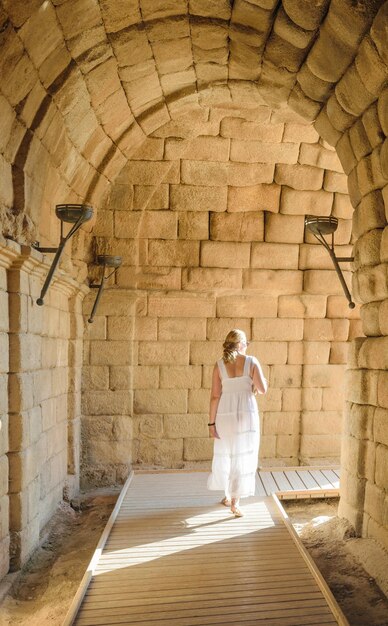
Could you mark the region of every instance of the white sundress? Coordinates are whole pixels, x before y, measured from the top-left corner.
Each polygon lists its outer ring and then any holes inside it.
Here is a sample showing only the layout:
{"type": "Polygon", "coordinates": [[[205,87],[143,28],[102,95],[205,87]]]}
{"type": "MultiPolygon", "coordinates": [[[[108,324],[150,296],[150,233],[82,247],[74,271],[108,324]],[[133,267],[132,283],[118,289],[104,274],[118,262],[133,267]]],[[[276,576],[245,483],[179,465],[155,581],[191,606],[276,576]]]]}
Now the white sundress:
{"type": "Polygon", "coordinates": [[[257,404],[252,389],[252,379],[249,374],[252,363],[257,361],[252,357],[246,356],[244,365],[243,376],[229,377],[223,360],[216,361],[220,371],[222,386],[222,391],[216,415],[216,429],[220,439],[214,439],[214,449],[212,467],[207,486],[209,490],[223,490],[227,497],[239,498],[254,495],[255,491],[255,479],[258,462],[258,456],[260,436],[259,418],[257,404]]]}

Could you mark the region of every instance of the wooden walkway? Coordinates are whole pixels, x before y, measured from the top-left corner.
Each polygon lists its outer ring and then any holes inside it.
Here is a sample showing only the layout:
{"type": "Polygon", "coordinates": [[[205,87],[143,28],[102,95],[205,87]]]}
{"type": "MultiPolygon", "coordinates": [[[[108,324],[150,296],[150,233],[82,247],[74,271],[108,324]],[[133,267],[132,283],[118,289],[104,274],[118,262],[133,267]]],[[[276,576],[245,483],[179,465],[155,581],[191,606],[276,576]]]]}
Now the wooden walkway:
{"type": "Polygon", "coordinates": [[[219,504],[220,494],[206,490],[207,472],[182,472],[139,473],[126,483],[63,625],[92,626],[102,625],[163,626],[209,626],[214,625],[269,626],[348,625],[330,591],[301,544],[276,497],[258,496],[243,500],[244,518],[235,519],[228,509],[219,504]]]}
{"type": "Polygon", "coordinates": [[[281,467],[279,468],[263,468],[258,471],[258,481],[257,492],[259,496],[263,496],[276,494],[279,499],[316,498],[339,497],[340,477],[339,468],[319,467],[301,467],[287,468],[281,467]]]}

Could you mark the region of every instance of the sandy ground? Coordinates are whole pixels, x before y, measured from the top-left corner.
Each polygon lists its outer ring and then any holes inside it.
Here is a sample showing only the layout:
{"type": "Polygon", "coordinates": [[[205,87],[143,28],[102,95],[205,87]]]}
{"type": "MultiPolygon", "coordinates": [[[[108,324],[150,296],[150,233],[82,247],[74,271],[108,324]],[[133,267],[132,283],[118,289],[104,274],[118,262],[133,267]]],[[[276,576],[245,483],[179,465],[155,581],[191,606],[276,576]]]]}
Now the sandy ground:
{"type": "MultiPolygon", "coordinates": [[[[63,504],[45,529],[43,542],[23,571],[0,607],[0,626],[60,626],[69,606],[116,500],[118,494],[101,490],[81,497],[75,504],[79,510],[74,510],[69,504],[63,504]]],[[[388,601],[376,583],[377,579],[388,595],[388,555],[373,542],[353,538],[346,522],[336,517],[337,500],[282,502],[289,517],[311,555],[317,564],[349,621],[350,626],[388,626],[388,601]],[[372,573],[367,573],[360,563],[366,560],[372,573]]]]}
{"type": "Polygon", "coordinates": [[[327,583],[351,626],[388,626],[388,553],[372,540],[359,539],[354,537],[350,526],[346,521],[337,517],[338,502],[336,499],[318,500],[283,501],[282,504],[294,527],[327,583]],[[368,566],[368,572],[363,566],[368,566]]]}

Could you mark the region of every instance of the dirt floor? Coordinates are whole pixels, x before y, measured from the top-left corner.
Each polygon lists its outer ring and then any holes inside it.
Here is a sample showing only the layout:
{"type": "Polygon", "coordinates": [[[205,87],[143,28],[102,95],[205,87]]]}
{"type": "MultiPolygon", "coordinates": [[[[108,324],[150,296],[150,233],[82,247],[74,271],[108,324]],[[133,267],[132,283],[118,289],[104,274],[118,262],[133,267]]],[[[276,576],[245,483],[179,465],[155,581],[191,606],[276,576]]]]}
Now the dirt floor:
{"type": "MultiPolygon", "coordinates": [[[[43,542],[14,584],[0,607],[0,626],[60,626],[119,493],[102,491],[86,494],[72,503],[76,510],[67,504],[63,504],[45,529],[43,542]]],[[[291,521],[323,575],[352,626],[388,626],[388,600],[377,585],[376,579],[388,594],[388,555],[373,542],[354,538],[346,522],[337,518],[337,500],[301,501],[283,503],[291,521]],[[367,573],[360,564],[369,558],[368,569],[374,573],[367,573]]]]}

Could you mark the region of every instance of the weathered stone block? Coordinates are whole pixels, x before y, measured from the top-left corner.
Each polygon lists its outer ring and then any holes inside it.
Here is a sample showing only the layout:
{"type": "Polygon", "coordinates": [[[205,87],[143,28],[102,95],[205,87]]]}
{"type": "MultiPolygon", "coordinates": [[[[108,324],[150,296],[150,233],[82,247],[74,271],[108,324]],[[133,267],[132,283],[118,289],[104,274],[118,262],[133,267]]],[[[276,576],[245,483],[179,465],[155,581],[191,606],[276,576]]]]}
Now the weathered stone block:
{"type": "Polygon", "coordinates": [[[298,412],[298,418],[300,415],[299,411],[300,411],[302,407],[302,390],[295,388],[286,388],[282,390],[282,401],[281,405],[282,407],[282,411],[298,412]]]}
{"type": "Polygon", "coordinates": [[[295,244],[257,243],[252,245],[251,263],[251,267],[267,269],[298,269],[299,246],[295,244]]]}
{"type": "Polygon", "coordinates": [[[324,388],[322,396],[322,407],[323,411],[336,411],[340,412],[340,417],[338,423],[342,428],[342,414],[345,404],[345,391],[342,387],[338,389],[324,388]]]}
{"type": "MultiPolygon", "coordinates": [[[[263,435],[274,435],[278,434],[285,435],[299,435],[299,427],[300,413],[296,411],[283,411],[281,412],[266,412],[263,421],[263,435]]],[[[287,391],[291,391],[289,388],[287,391]]]]}
{"type": "Polygon", "coordinates": [[[280,208],[280,212],[289,215],[303,215],[307,214],[314,215],[330,215],[333,202],[333,194],[323,190],[315,191],[300,191],[284,186],[282,188],[280,208]]]}
{"type": "Polygon", "coordinates": [[[99,390],[108,389],[109,385],[109,367],[104,365],[98,366],[84,366],[82,370],[82,386],[84,390],[88,390],[99,389],[99,390]]]}
{"type": "Polygon", "coordinates": [[[134,395],[134,411],[138,414],[145,413],[149,414],[156,413],[187,413],[187,390],[167,389],[155,389],[153,390],[135,390],[134,395]]]}
{"type": "Polygon", "coordinates": [[[218,289],[242,289],[242,269],[203,268],[189,268],[182,271],[182,289],[187,290],[200,292],[218,289]]]}
{"type": "Polygon", "coordinates": [[[210,239],[221,241],[235,241],[240,242],[263,241],[264,237],[264,216],[263,212],[249,212],[245,213],[239,212],[234,213],[210,213],[210,239]]]}
{"type": "Polygon", "coordinates": [[[165,159],[170,160],[187,158],[192,160],[225,162],[229,160],[229,153],[230,143],[228,139],[220,137],[201,136],[187,140],[180,139],[173,137],[166,139],[165,150],[165,159]]]}
{"type": "Polygon", "coordinates": [[[256,293],[277,295],[284,294],[294,294],[302,291],[303,272],[294,270],[245,270],[243,274],[243,289],[249,289],[256,290],[256,293]]]}
{"type": "Polygon", "coordinates": [[[116,369],[112,371],[113,368],[111,368],[110,384],[111,388],[125,388],[129,389],[133,386],[134,389],[155,389],[159,387],[159,367],[154,365],[147,365],[145,366],[139,366],[133,367],[133,380],[128,381],[130,384],[126,386],[127,380],[126,379],[130,378],[130,372],[124,377],[122,374],[119,379],[119,373],[116,369]]]}
{"type": "Polygon", "coordinates": [[[270,386],[275,388],[292,387],[296,388],[301,387],[302,377],[302,367],[299,365],[290,365],[272,365],[270,372],[270,386]]]}
{"type": "Polygon", "coordinates": [[[290,243],[302,243],[304,238],[304,216],[300,215],[267,214],[265,222],[265,241],[269,242],[290,243]]]}
{"type": "Polygon", "coordinates": [[[178,238],[186,240],[205,240],[209,239],[209,216],[207,212],[201,212],[186,211],[178,213],[178,238]]]}
{"type": "Polygon", "coordinates": [[[241,141],[233,139],[231,143],[230,160],[245,163],[296,163],[298,159],[299,145],[292,143],[264,143],[260,141],[245,140],[241,141]]]}
{"type": "Polygon", "coordinates": [[[301,438],[300,454],[305,458],[339,457],[341,449],[341,436],[328,434],[322,435],[310,435],[304,434],[301,438]]]}
{"type": "Polygon", "coordinates": [[[189,343],[186,341],[178,341],[172,345],[171,342],[164,341],[152,342],[139,342],[139,353],[138,357],[140,365],[168,365],[166,364],[184,365],[188,364],[189,356],[189,343]]]}
{"type": "Polygon", "coordinates": [[[249,353],[254,354],[258,358],[260,362],[267,365],[278,364],[286,364],[287,360],[287,345],[285,342],[277,341],[250,341],[249,353]]]}
{"type": "Polygon", "coordinates": [[[335,434],[341,435],[341,429],[342,415],[341,411],[325,411],[315,412],[303,411],[301,418],[301,426],[303,435],[335,434]]]}
{"type": "Polygon", "coordinates": [[[127,239],[133,238],[148,239],[176,239],[178,226],[177,214],[169,211],[159,211],[155,212],[143,211],[133,211],[129,212],[119,211],[114,214],[114,231],[116,237],[127,239]]]}
{"type": "Polygon", "coordinates": [[[274,179],[277,184],[281,185],[285,185],[294,189],[301,190],[320,190],[322,187],[324,171],[322,169],[305,165],[294,165],[280,164],[276,166],[274,179]]]}
{"type": "Polygon", "coordinates": [[[331,387],[336,388],[338,381],[342,379],[345,371],[345,365],[310,364],[306,364],[303,369],[303,387],[331,387]]]}
{"type": "Polygon", "coordinates": [[[222,341],[216,341],[212,342],[208,341],[192,341],[190,348],[190,364],[197,365],[214,365],[217,360],[222,356],[222,341]]]}
{"type": "Polygon", "coordinates": [[[228,187],[228,195],[227,206],[228,212],[239,212],[263,210],[275,213],[279,212],[279,202],[281,187],[275,184],[259,184],[259,185],[240,187],[228,187]]]}
{"type": "Polygon", "coordinates": [[[202,374],[202,370],[200,366],[161,366],[160,371],[160,388],[171,389],[199,389],[201,386],[202,374]]]}
{"type": "MultiPolygon", "coordinates": [[[[283,124],[270,124],[258,123],[241,118],[226,117],[221,121],[220,132],[221,136],[236,139],[253,141],[272,142],[278,143],[282,141],[282,137],[284,126],[283,124]]],[[[287,139],[283,140],[297,143],[301,140],[287,139]]]]}
{"type": "Polygon", "coordinates": [[[122,391],[117,390],[113,391],[109,390],[98,391],[97,389],[92,391],[84,392],[82,406],[83,404],[83,413],[87,415],[114,415],[131,414],[132,410],[132,398],[131,394],[128,390],[122,391]]]}
{"type": "Polygon", "coordinates": [[[356,237],[360,237],[364,233],[377,228],[384,228],[386,222],[383,197],[380,191],[373,191],[364,197],[354,211],[353,226],[354,233],[356,237]]]}
{"type": "Polygon", "coordinates": [[[254,340],[269,341],[295,341],[303,339],[303,320],[297,319],[254,319],[253,322],[252,333],[252,337],[254,340]]]}
{"type": "Polygon", "coordinates": [[[189,389],[188,396],[188,411],[192,413],[206,413],[209,409],[210,394],[208,389],[189,389]]]}
{"type": "Polygon", "coordinates": [[[185,438],[184,441],[184,460],[189,461],[196,461],[209,460],[212,458],[213,450],[213,440],[209,438],[185,438]]]}
{"type": "MultiPolygon", "coordinates": [[[[378,389],[377,394],[378,398],[378,406],[385,408],[388,408],[388,371],[380,371],[378,381],[378,389]]],[[[370,374],[377,374],[377,372],[370,372],[370,374]]],[[[370,402],[370,404],[375,404],[374,402],[370,402]]],[[[373,396],[373,391],[372,394],[373,396]]]]}
{"type": "Polygon", "coordinates": [[[194,317],[198,318],[203,317],[214,317],[215,313],[215,305],[216,301],[214,297],[200,296],[195,297],[185,294],[181,294],[177,295],[173,293],[172,294],[152,295],[149,296],[148,312],[149,316],[164,317],[175,317],[189,318],[194,317]]]}
{"type": "MultiPolygon", "coordinates": [[[[156,210],[169,208],[169,184],[160,184],[158,185],[137,185],[129,188],[132,189],[132,197],[131,204],[126,208],[131,211],[133,203],[133,209],[138,210],[156,210]]],[[[117,210],[114,202],[111,208],[117,210]]],[[[175,186],[171,185],[171,189],[175,186]]]]}
{"type": "Polygon", "coordinates": [[[152,240],[149,242],[148,255],[148,261],[150,266],[172,266],[177,267],[194,266],[198,266],[199,262],[199,242],[195,241],[166,241],[152,240]]]}
{"type": "Polygon", "coordinates": [[[317,342],[311,341],[306,341],[300,342],[290,342],[288,348],[288,356],[287,363],[300,364],[329,363],[330,343],[321,341],[317,342]]]}
{"type": "Polygon", "coordinates": [[[326,314],[326,297],[318,295],[302,295],[286,296],[281,295],[279,298],[278,307],[278,316],[281,318],[324,318],[326,314]]]}
{"type": "Polygon", "coordinates": [[[248,243],[211,242],[202,242],[201,249],[201,265],[209,267],[240,268],[248,268],[250,264],[250,244],[248,243]]]}
{"type": "Polygon", "coordinates": [[[129,184],[156,185],[162,183],[178,184],[180,181],[179,163],[175,161],[155,161],[151,162],[147,161],[130,161],[126,168],[126,179],[129,184]]]}
{"type": "Polygon", "coordinates": [[[214,212],[226,210],[227,200],[227,187],[211,186],[206,186],[206,182],[213,182],[211,178],[205,182],[203,186],[197,185],[171,185],[170,189],[171,197],[170,205],[172,210],[185,211],[210,211],[214,212]]]}
{"type": "Polygon", "coordinates": [[[206,438],[208,435],[208,429],[207,425],[208,419],[207,415],[200,415],[196,414],[188,414],[168,415],[164,416],[164,431],[165,437],[170,439],[181,438],[206,438]]]}
{"type": "Polygon", "coordinates": [[[347,400],[359,404],[368,404],[378,406],[377,397],[377,392],[379,372],[378,371],[358,370],[346,370],[347,392],[347,400]]]}
{"type": "Polygon", "coordinates": [[[349,343],[344,341],[336,341],[332,342],[330,352],[330,358],[329,362],[332,364],[347,364],[348,360],[349,343]]]}
{"type": "MultiPolygon", "coordinates": [[[[304,273],[304,291],[310,294],[335,295],[343,295],[342,287],[334,270],[306,270],[304,273]]],[[[349,272],[343,272],[345,280],[349,282],[349,272]]]]}
{"type": "Polygon", "coordinates": [[[90,357],[90,361],[91,365],[104,365],[108,363],[112,365],[127,365],[132,363],[133,357],[133,349],[132,342],[128,341],[109,341],[95,341],[91,342],[90,357]]]}
{"type": "Polygon", "coordinates": [[[272,318],[277,316],[277,297],[266,296],[242,295],[237,298],[234,296],[222,296],[217,298],[217,310],[216,312],[218,317],[257,317],[272,318]]]}

